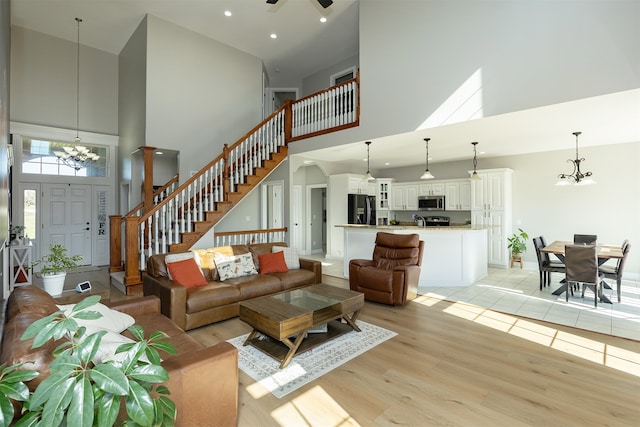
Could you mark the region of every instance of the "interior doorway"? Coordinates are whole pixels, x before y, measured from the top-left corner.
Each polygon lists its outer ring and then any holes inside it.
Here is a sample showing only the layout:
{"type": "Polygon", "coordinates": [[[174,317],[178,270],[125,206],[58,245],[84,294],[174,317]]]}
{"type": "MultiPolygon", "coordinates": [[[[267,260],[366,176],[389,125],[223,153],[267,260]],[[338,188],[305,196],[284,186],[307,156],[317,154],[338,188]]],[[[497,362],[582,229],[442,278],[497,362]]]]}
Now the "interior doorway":
{"type": "Polygon", "coordinates": [[[287,99],[294,100],[298,99],[299,95],[299,90],[296,88],[269,88],[270,98],[271,109],[270,114],[277,110],[283,106],[287,99]]]}
{"type": "Polygon", "coordinates": [[[307,231],[306,229],[307,240],[306,245],[307,253],[316,254],[326,254],[327,244],[327,233],[326,194],[327,184],[313,184],[307,186],[307,231]]]}

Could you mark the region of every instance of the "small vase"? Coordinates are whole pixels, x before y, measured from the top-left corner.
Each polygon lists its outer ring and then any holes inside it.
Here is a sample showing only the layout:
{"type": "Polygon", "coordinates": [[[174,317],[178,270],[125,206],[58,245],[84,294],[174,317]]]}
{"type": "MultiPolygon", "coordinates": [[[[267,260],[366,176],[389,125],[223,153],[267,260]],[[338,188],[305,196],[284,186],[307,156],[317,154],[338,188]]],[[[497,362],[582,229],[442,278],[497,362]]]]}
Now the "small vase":
{"type": "Polygon", "coordinates": [[[63,273],[45,274],[42,275],[44,287],[44,290],[53,296],[58,296],[62,294],[64,286],[66,276],[66,272],[61,272],[63,273]]]}

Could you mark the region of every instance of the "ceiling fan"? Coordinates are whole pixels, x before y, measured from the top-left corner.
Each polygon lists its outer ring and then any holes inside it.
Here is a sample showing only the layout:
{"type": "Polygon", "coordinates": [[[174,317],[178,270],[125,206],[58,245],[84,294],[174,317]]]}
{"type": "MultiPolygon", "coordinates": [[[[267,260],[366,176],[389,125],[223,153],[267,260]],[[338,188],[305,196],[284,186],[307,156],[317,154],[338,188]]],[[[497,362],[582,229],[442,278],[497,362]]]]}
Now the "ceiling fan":
{"type": "MultiPolygon", "coordinates": [[[[318,3],[324,8],[326,8],[332,5],[334,1],[330,0],[317,0],[318,3]]],[[[279,1],[277,0],[266,0],[266,3],[269,4],[275,4],[279,1]]]]}

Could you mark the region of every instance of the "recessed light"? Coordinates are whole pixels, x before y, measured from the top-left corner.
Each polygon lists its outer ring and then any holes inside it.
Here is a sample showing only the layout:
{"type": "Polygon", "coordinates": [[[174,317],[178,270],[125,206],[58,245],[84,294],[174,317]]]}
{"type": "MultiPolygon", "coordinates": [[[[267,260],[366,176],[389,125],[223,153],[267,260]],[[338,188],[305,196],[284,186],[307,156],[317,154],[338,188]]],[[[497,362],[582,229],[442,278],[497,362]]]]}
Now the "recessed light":
{"type": "Polygon", "coordinates": [[[224,12],[224,15],[228,17],[232,16],[232,12],[227,10],[227,11],[224,12]]]}
{"type": "Polygon", "coordinates": [[[391,164],[389,162],[385,162],[385,166],[389,166],[391,164]]]}
{"type": "Polygon", "coordinates": [[[323,23],[327,22],[327,18],[325,17],[321,17],[320,20],[321,23],[323,23]]]}
{"type": "Polygon", "coordinates": [[[155,154],[158,155],[162,155],[165,154],[161,151],[156,151],[155,154]]]}
{"type": "Polygon", "coordinates": [[[273,33],[269,36],[273,39],[276,39],[277,38],[277,34],[273,33]]]}

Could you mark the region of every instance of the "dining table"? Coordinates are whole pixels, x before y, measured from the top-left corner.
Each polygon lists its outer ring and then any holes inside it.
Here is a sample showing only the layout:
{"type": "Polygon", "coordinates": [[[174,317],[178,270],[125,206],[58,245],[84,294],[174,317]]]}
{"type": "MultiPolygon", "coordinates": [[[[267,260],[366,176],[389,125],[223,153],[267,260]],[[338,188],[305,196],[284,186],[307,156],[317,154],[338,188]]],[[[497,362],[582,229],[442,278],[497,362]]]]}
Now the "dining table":
{"type": "MultiPolygon", "coordinates": [[[[623,258],[622,245],[606,244],[596,244],[598,264],[599,266],[611,259],[619,259],[623,258]]],[[[555,255],[562,263],[565,263],[565,246],[575,244],[571,241],[554,241],[542,248],[541,251],[547,253],[555,255]]],[[[561,295],[562,293],[567,291],[568,287],[566,280],[563,280],[560,287],[553,291],[552,295],[561,295]]],[[[601,302],[612,303],[607,296],[601,292],[599,296],[601,302]]]]}

